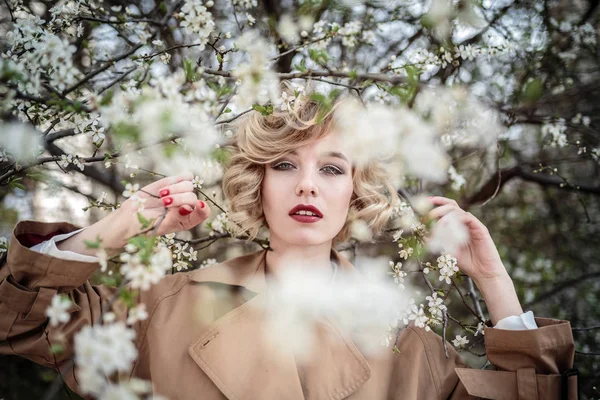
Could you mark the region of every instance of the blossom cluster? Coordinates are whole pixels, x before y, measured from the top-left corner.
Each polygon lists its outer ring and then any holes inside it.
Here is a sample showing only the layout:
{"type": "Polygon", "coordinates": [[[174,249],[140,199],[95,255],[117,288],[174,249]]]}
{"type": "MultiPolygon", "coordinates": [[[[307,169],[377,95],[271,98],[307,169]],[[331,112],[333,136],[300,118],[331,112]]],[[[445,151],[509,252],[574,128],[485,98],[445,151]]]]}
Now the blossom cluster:
{"type": "Polygon", "coordinates": [[[170,271],[173,266],[173,257],[171,251],[165,247],[157,246],[149,257],[146,257],[140,249],[130,243],[125,248],[126,252],[121,253],[120,260],[123,263],[120,268],[120,272],[129,283],[132,289],[148,290],[152,284],[156,284],[160,281],[167,271],[170,271]]]}
{"type": "Polygon", "coordinates": [[[161,236],[159,245],[167,248],[172,252],[173,262],[172,267],[178,271],[187,270],[193,265],[192,262],[197,261],[197,252],[189,242],[183,242],[175,240],[175,232],[161,236]]]}
{"type": "Polygon", "coordinates": [[[14,11],[14,29],[8,32],[6,36],[10,49],[1,56],[5,59],[5,65],[8,69],[25,75],[27,79],[20,79],[16,81],[18,89],[22,92],[32,95],[38,95],[42,89],[42,79],[47,80],[47,84],[56,91],[62,92],[76,83],[81,76],[81,72],[73,65],[73,56],[76,50],[75,46],[71,45],[67,38],[62,37],[43,27],[46,21],[28,12],[18,9],[14,11]]]}
{"type": "Polygon", "coordinates": [[[276,74],[271,70],[270,65],[269,54],[271,54],[271,45],[255,30],[246,30],[236,42],[238,48],[247,52],[249,56],[249,61],[240,64],[233,70],[232,75],[239,80],[240,84],[238,95],[238,102],[241,107],[248,107],[255,103],[263,104],[269,101],[276,103],[280,96],[279,82],[276,74]]]}
{"type": "Polygon", "coordinates": [[[211,14],[201,0],[186,0],[179,15],[182,20],[180,25],[188,35],[193,35],[195,43],[201,43],[204,44],[198,48],[202,50],[207,42],[210,35],[213,31],[215,27],[215,23],[211,14]]]}
{"type": "Polygon", "coordinates": [[[402,70],[408,66],[415,66],[424,69],[428,67],[438,67],[445,68],[450,64],[461,61],[472,61],[484,56],[488,60],[493,57],[504,56],[504,55],[511,56],[515,54],[516,50],[512,42],[507,41],[498,45],[492,46],[482,46],[469,44],[456,46],[453,50],[440,47],[438,53],[431,52],[427,49],[413,49],[408,51],[404,62],[400,65],[394,66],[393,64],[396,60],[396,56],[392,56],[390,67],[394,70],[402,70]]]}
{"type": "Polygon", "coordinates": [[[8,239],[5,237],[0,237],[0,257],[6,252],[8,251],[8,239]]]}
{"type": "Polygon", "coordinates": [[[553,122],[547,122],[542,126],[541,131],[543,137],[549,137],[550,141],[550,145],[553,147],[564,147],[568,145],[568,142],[566,132],[567,129],[565,119],[560,117],[559,119],[553,122]]]}

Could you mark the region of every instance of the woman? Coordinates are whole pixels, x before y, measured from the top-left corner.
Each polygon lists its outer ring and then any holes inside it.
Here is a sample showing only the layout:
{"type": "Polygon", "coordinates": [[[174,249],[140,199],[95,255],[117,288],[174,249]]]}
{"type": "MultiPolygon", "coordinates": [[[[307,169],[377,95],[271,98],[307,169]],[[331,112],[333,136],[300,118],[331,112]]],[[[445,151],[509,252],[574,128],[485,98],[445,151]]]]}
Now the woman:
{"type": "MultiPolygon", "coordinates": [[[[135,324],[138,358],[130,375],[152,380],[154,392],[175,399],[466,399],[470,397],[536,399],[576,398],[576,377],[561,376],[573,366],[574,345],[569,322],[525,315],[487,229],[474,216],[461,210],[453,200],[441,197],[430,198],[435,207],[428,217],[442,219],[449,215],[458,216],[469,228],[470,240],[464,251],[457,255],[459,267],[474,280],[484,296],[494,327],[485,327],[487,357],[499,371],[469,370],[450,345],[447,358],[440,336],[411,325],[401,332],[395,344],[397,349],[376,357],[361,353],[349,337],[331,324],[325,324],[312,359],[299,364],[293,354],[277,348],[260,333],[265,317],[253,306],[264,302],[269,276],[275,276],[289,264],[302,259],[303,265],[316,270],[355,270],[349,261],[332,249],[334,243],[348,238],[350,217],[362,219],[376,232],[382,229],[390,216],[396,195],[379,160],[356,166],[343,150],[340,134],[335,132],[331,111],[322,119],[316,102],[298,103],[292,113],[277,112],[268,118],[252,112],[241,121],[231,147],[232,158],[223,180],[224,192],[230,204],[230,219],[254,238],[263,224],[269,231],[271,250],[262,250],[203,269],[169,275],[140,295],[140,301],[147,306],[148,318],[135,324]]],[[[103,307],[116,289],[91,285],[88,280],[100,264],[84,243],[101,237],[106,248],[121,249],[139,226],[132,199],[108,216],[82,231],[67,223],[20,222],[14,230],[8,256],[0,271],[0,353],[18,355],[51,367],[68,365],[71,349],[51,357],[47,343],[62,338],[68,343],[82,326],[98,320],[103,307]],[[76,305],[69,322],[53,330],[48,324],[45,311],[55,293],[67,293],[76,305]]],[[[155,231],[159,235],[190,229],[208,218],[211,209],[194,194],[190,174],[162,179],[145,187],[141,196],[147,197],[144,213],[146,218],[158,218],[167,207],[166,217],[155,231]]],[[[71,367],[64,378],[72,389],[81,392],[71,367]]]]}

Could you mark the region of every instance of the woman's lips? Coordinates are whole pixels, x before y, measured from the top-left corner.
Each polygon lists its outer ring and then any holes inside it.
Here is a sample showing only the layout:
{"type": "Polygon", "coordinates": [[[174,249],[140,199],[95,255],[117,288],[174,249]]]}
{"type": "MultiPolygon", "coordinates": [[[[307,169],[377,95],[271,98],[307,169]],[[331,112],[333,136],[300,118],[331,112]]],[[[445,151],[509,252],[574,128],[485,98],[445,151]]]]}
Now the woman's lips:
{"type": "Polygon", "coordinates": [[[302,223],[312,223],[316,222],[321,219],[320,217],[312,215],[304,215],[292,214],[291,217],[295,220],[302,223]]]}

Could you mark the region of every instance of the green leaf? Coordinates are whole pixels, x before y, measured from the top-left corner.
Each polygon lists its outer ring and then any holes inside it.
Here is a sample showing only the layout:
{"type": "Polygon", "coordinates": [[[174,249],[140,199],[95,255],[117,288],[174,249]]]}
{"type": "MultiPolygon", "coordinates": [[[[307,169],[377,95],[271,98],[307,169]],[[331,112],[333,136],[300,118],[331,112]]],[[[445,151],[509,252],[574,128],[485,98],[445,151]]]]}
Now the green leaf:
{"type": "Polygon", "coordinates": [[[114,94],[114,90],[110,88],[102,98],[99,105],[106,106],[111,104],[114,94]]]}
{"type": "Polygon", "coordinates": [[[96,240],[96,241],[83,240],[87,248],[91,248],[96,249],[100,248],[101,244],[101,240],[98,236],[96,240]]]}
{"type": "Polygon", "coordinates": [[[22,177],[17,177],[13,176],[9,178],[9,182],[8,183],[10,188],[13,189],[17,188],[21,190],[26,191],[26,189],[24,185],[19,182],[22,180],[22,177]]]}
{"type": "Polygon", "coordinates": [[[163,14],[167,14],[168,10],[168,9],[167,5],[165,1],[164,1],[159,4],[159,9],[163,14]]]}
{"type": "Polygon", "coordinates": [[[183,62],[184,71],[186,76],[186,81],[188,82],[192,82],[196,80],[195,66],[193,61],[189,59],[184,59],[183,62]]]}
{"type": "Polygon", "coordinates": [[[55,355],[63,353],[65,349],[63,345],[61,344],[56,343],[51,345],[50,350],[51,354],[53,354],[55,355]]]}
{"type": "Polygon", "coordinates": [[[110,286],[118,286],[118,281],[116,277],[114,276],[103,275],[101,276],[100,277],[100,282],[105,285],[110,286]]]}
{"type": "Polygon", "coordinates": [[[223,109],[223,113],[230,113],[232,110],[228,107],[226,108],[225,109],[224,111],[223,109]]]}
{"type": "Polygon", "coordinates": [[[142,229],[146,229],[150,227],[152,222],[155,219],[149,219],[151,220],[146,219],[142,214],[138,212],[137,215],[138,219],[142,226],[142,229]]]}
{"type": "Polygon", "coordinates": [[[133,293],[125,289],[122,289],[119,294],[119,299],[129,308],[133,308],[136,304],[135,297],[133,293]]]}
{"type": "Polygon", "coordinates": [[[221,54],[217,54],[216,59],[217,57],[217,61],[221,64],[223,62],[223,58],[221,54]]]}
{"type": "Polygon", "coordinates": [[[306,61],[303,57],[300,63],[301,64],[294,64],[293,68],[296,69],[301,72],[306,72],[307,70],[306,65],[306,61]]]}
{"type": "Polygon", "coordinates": [[[309,57],[318,64],[322,65],[328,63],[326,62],[330,59],[329,58],[325,50],[317,49],[309,49],[309,57]]]}
{"type": "Polygon", "coordinates": [[[261,113],[262,115],[267,116],[272,114],[273,112],[273,106],[271,105],[264,106],[257,104],[253,104],[253,109],[261,113]]]}
{"type": "Polygon", "coordinates": [[[536,102],[543,95],[544,87],[541,77],[536,77],[538,78],[528,80],[524,85],[522,91],[522,100],[524,103],[531,104],[536,102]]]}

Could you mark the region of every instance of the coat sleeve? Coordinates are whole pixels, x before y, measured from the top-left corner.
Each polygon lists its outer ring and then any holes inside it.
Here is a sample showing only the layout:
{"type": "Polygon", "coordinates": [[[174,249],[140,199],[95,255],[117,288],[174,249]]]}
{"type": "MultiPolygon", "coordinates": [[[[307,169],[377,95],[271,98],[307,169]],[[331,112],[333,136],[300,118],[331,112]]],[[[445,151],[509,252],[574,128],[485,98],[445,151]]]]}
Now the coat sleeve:
{"type": "Polygon", "coordinates": [[[100,321],[103,309],[115,312],[119,319],[126,319],[126,309],[116,302],[109,308],[107,304],[116,292],[115,288],[102,285],[93,286],[88,280],[99,267],[98,262],[86,262],[62,259],[39,253],[28,248],[56,234],[67,233],[79,228],[69,223],[46,223],[31,221],[22,221],[14,228],[8,251],[0,265],[0,354],[15,355],[29,359],[36,363],[53,368],[59,367],[67,384],[78,393],[73,367],[73,337],[83,326],[100,321]],[[56,293],[68,295],[72,303],[70,321],[54,328],[50,326],[45,312],[56,293]],[[50,344],[60,344],[64,349],[55,355],[50,352],[50,344]]]}
{"type": "Polygon", "coordinates": [[[484,370],[468,368],[453,347],[448,343],[449,359],[444,354],[442,339],[439,335],[431,333],[418,333],[424,337],[424,345],[430,348],[428,356],[432,378],[439,388],[439,399],[459,400],[475,398],[517,400],[524,399],[573,400],[577,399],[577,375],[571,375],[574,359],[574,342],[569,321],[545,318],[535,318],[538,329],[524,330],[509,330],[487,327],[484,334],[487,357],[495,370],[484,370]]]}

